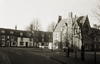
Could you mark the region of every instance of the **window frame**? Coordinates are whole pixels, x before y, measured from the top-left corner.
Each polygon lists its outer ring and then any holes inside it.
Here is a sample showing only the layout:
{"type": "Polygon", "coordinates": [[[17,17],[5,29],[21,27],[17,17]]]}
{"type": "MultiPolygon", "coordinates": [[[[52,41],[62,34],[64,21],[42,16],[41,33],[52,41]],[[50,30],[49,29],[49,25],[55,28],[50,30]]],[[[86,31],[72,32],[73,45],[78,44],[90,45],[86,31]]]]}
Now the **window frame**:
{"type": "Polygon", "coordinates": [[[1,30],[1,33],[5,33],[5,30],[1,30]]]}
{"type": "Polygon", "coordinates": [[[2,35],[2,40],[5,40],[5,35],[2,35]]]}
{"type": "Polygon", "coordinates": [[[20,45],[23,45],[24,43],[25,42],[20,42],[20,45]]]}

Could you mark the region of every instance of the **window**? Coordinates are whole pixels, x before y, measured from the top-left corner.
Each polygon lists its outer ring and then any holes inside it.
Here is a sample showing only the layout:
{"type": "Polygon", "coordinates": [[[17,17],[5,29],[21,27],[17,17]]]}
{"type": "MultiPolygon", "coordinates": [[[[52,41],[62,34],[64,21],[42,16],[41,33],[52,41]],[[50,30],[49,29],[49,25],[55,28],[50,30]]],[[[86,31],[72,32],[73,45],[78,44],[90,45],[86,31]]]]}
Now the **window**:
{"type": "Polygon", "coordinates": [[[4,29],[3,31],[2,29],[1,33],[5,33],[4,29]]]}
{"type": "Polygon", "coordinates": [[[10,34],[13,34],[15,32],[11,31],[10,30],[10,34]]]}
{"type": "Polygon", "coordinates": [[[20,35],[22,36],[23,34],[21,31],[20,35]]]}
{"type": "Polygon", "coordinates": [[[44,39],[42,39],[42,42],[44,42],[44,39]]]}
{"type": "Polygon", "coordinates": [[[35,40],[38,42],[38,39],[35,40]]]}
{"type": "Polygon", "coordinates": [[[6,37],[9,39],[9,36],[6,37]]]}
{"type": "Polygon", "coordinates": [[[12,41],[14,38],[14,36],[11,36],[12,41]]]}
{"type": "Polygon", "coordinates": [[[38,33],[36,36],[38,37],[38,33]]]}
{"type": "Polygon", "coordinates": [[[1,46],[5,46],[5,41],[2,41],[1,46]]]}
{"type": "Polygon", "coordinates": [[[42,37],[44,37],[44,34],[42,34],[42,37]]]}
{"type": "Polygon", "coordinates": [[[49,37],[50,39],[50,34],[49,37]]]}
{"type": "Polygon", "coordinates": [[[23,42],[20,42],[20,45],[23,45],[23,42]]]}
{"type": "Polygon", "coordinates": [[[5,40],[5,35],[2,35],[2,40],[5,40]]]}

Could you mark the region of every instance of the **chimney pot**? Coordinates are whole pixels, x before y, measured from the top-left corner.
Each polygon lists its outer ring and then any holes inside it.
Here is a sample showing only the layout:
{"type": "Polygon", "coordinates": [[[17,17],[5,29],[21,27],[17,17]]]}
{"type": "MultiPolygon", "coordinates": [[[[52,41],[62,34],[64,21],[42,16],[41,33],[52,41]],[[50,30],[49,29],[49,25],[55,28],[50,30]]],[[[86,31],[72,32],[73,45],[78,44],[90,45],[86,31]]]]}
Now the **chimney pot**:
{"type": "Polygon", "coordinates": [[[15,30],[17,30],[17,24],[15,27],[15,30]]]}
{"type": "Polygon", "coordinates": [[[75,17],[76,19],[76,14],[75,17]]]}
{"type": "Polygon", "coordinates": [[[69,14],[69,18],[72,18],[73,13],[71,11],[69,14]]]}

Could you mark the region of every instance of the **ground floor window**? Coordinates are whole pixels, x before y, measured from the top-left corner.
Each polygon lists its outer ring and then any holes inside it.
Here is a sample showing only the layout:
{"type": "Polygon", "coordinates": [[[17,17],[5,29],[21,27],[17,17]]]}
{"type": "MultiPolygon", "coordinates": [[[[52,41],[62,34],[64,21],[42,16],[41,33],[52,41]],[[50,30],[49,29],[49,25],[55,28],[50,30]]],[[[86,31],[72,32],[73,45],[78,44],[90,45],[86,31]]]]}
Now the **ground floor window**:
{"type": "Polygon", "coordinates": [[[20,45],[23,45],[25,43],[21,42],[20,41],[20,45]]]}
{"type": "Polygon", "coordinates": [[[32,43],[29,43],[29,46],[32,46],[32,43]]]}
{"type": "Polygon", "coordinates": [[[3,41],[2,40],[1,46],[5,46],[5,42],[3,41]]]}
{"type": "Polygon", "coordinates": [[[99,45],[99,50],[100,48],[100,43],[99,45]]]}

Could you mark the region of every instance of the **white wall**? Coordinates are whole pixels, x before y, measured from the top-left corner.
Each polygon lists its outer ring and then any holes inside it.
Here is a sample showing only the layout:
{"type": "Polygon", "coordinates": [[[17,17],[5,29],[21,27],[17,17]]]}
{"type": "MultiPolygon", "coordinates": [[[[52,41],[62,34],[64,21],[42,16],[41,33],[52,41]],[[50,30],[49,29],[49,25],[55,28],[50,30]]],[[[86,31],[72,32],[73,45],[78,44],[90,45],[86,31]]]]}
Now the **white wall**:
{"type": "Polygon", "coordinates": [[[58,45],[55,46],[55,41],[58,40],[56,41],[61,42],[61,32],[58,31],[56,32],[57,31],[53,32],[53,49],[58,49],[58,45]],[[57,39],[55,35],[57,34],[57,39]]]}
{"type": "Polygon", "coordinates": [[[28,42],[28,46],[33,46],[33,38],[31,42],[30,39],[31,38],[23,38],[23,43],[24,41],[23,45],[20,45],[21,39],[21,37],[18,37],[18,41],[17,39],[18,43],[17,46],[26,46],[26,42],[28,42]]]}

